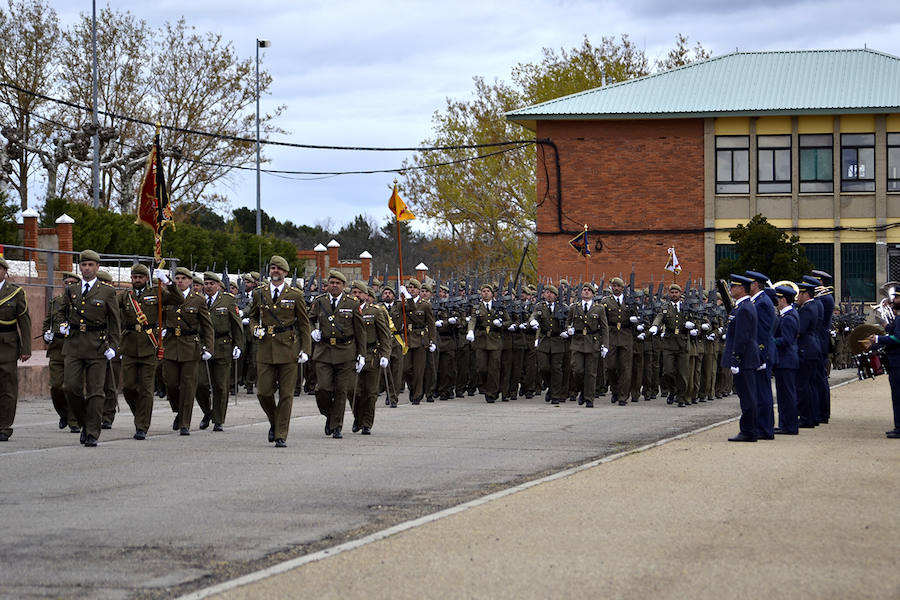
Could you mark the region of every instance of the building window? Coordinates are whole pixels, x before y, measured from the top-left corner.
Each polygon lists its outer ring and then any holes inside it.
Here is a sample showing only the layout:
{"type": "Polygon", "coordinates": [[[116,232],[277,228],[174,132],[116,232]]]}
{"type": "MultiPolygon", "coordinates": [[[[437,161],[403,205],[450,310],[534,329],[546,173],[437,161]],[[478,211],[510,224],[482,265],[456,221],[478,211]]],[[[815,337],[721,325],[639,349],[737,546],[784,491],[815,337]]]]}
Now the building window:
{"type": "Polygon", "coordinates": [[[868,243],[842,243],[841,248],[841,291],[842,301],[874,301],[876,294],[875,269],[875,245],[868,243]]]}
{"type": "Polygon", "coordinates": [[[791,135],[762,135],[757,137],[758,169],[758,193],[791,193],[791,135]]]}
{"type": "Polygon", "coordinates": [[[875,191],[875,181],[874,134],[841,134],[841,191],[875,191]]]}
{"type": "Polygon", "coordinates": [[[814,269],[821,270],[833,275],[834,273],[834,245],[831,243],[805,243],[801,246],[804,248],[806,257],[813,265],[814,269]]]}
{"type": "Polygon", "coordinates": [[[716,136],[716,193],[749,193],[749,136],[716,136]]]}
{"type": "Polygon", "coordinates": [[[799,135],[800,192],[833,192],[833,134],[816,134],[812,135],[799,135]]]}
{"type": "Polygon", "coordinates": [[[888,173],[887,186],[887,191],[900,191],[900,133],[887,133],[887,169],[888,173]]]}
{"type": "Polygon", "coordinates": [[[715,272],[718,273],[720,264],[723,260],[736,261],[739,257],[736,244],[716,244],[715,249],[715,272]]]}

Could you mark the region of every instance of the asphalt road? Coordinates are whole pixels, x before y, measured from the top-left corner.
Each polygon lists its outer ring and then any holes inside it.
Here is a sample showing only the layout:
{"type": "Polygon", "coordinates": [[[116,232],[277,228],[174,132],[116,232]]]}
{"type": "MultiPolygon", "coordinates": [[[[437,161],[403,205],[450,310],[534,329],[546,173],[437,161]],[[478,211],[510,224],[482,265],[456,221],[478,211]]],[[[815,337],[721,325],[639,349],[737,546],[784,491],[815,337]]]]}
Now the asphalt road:
{"type": "Polygon", "coordinates": [[[666,405],[664,400],[643,401],[619,408],[602,398],[592,410],[571,403],[555,408],[539,398],[487,405],[480,396],[415,406],[404,403],[392,410],[379,403],[372,436],[362,436],[348,431],[353,418],[348,412],[343,440],[326,439],[312,396],[296,398],[288,448],[279,450],[266,442],[268,426],[254,397],[241,394],[229,410],[225,432],[195,431],[188,438],[171,431],[171,414],[165,400],[158,400],[148,440],[132,441],[131,417],[124,402],[112,430],[104,431],[98,448],[81,448],[76,435],[60,430],[48,399],[20,401],[13,438],[0,446],[2,544],[0,548],[0,597],[156,598],[177,595],[384,528],[544,474],[738,415],[737,396],[684,408],[666,405]]]}

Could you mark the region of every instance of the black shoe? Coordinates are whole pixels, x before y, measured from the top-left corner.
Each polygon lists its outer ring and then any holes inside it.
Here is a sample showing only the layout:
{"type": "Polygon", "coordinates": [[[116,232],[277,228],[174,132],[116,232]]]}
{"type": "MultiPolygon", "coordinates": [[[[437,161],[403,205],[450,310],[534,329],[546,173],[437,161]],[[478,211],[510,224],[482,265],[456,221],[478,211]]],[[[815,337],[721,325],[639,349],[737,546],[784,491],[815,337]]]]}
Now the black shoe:
{"type": "Polygon", "coordinates": [[[701,403],[705,403],[708,401],[704,398],[700,398],[696,401],[701,403]]]}
{"type": "Polygon", "coordinates": [[[549,402],[554,406],[558,406],[559,405],[559,401],[557,399],[553,399],[549,402]]]}
{"type": "Polygon", "coordinates": [[[627,404],[627,402],[623,400],[624,401],[619,401],[618,404],[620,406],[626,406],[627,404]]]}
{"type": "Polygon", "coordinates": [[[691,401],[691,404],[697,404],[698,402],[698,400],[696,398],[691,401]]]}
{"type": "Polygon", "coordinates": [[[670,394],[667,397],[667,404],[672,404],[675,402],[674,395],[670,394]]]}
{"type": "Polygon", "coordinates": [[[186,428],[184,427],[180,429],[180,435],[183,436],[188,436],[190,435],[190,431],[189,428],[186,428]]]}
{"type": "Polygon", "coordinates": [[[8,441],[10,436],[5,432],[0,432],[0,442],[3,442],[8,441]]]}
{"type": "Polygon", "coordinates": [[[900,434],[900,428],[895,428],[895,429],[885,432],[886,435],[891,434],[900,434]]]}
{"type": "Polygon", "coordinates": [[[466,395],[462,392],[457,392],[455,395],[456,398],[462,398],[466,395]]]}
{"type": "Polygon", "coordinates": [[[410,403],[412,405],[416,405],[416,406],[420,405],[420,400],[411,400],[410,403]]]}
{"type": "Polygon", "coordinates": [[[82,426],[81,430],[80,441],[81,444],[85,444],[86,440],[88,436],[87,435],[86,428],[82,426]]]}
{"type": "Polygon", "coordinates": [[[493,403],[495,402],[495,398],[490,396],[485,396],[485,401],[488,403],[493,403]]]}
{"type": "Polygon", "coordinates": [[[342,428],[338,427],[333,430],[332,435],[333,439],[340,439],[343,437],[341,431],[341,429],[342,428]]]}
{"type": "Polygon", "coordinates": [[[631,400],[632,403],[636,403],[639,402],[639,396],[637,397],[632,397],[631,400]]]}
{"type": "Polygon", "coordinates": [[[79,427],[75,426],[71,426],[70,425],[69,430],[71,433],[78,433],[82,430],[79,427]]]}
{"type": "Polygon", "coordinates": [[[135,440],[139,440],[142,441],[146,439],[146,432],[142,430],[136,430],[136,431],[133,437],[135,440]]]}
{"type": "Polygon", "coordinates": [[[199,429],[204,430],[208,428],[211,420],[211,412],[209,413],[205,413],[199,424],[199,429]]]}
{"type": "Polygon", "coordinates": [[[775,439],[775,438],[774,434],[770,436],[766,435],[759,435],[756,439],[762,440],[766,440],[770,441],[775,439]]]}
{"type": "Polygon", "coordinates": [[[470,390],[467,395],[470,397],[473,397],[475,395],[475,391],[474,390],[470,390]]]}
{"type": "MultiPolygon", "coordinates": [[[[267,439],[269,443],[270,443],[274,442],[275,438],[274,426],[270,426],[270,428],[267,435],[267,439]]],[[[327,426],[326,424],[326,428],[327,430],[327,426]]]]}
{"type": "Polygon", "coordinates": [[[743,433],[740,433],[735,436],[727,439],[731,442],[756,442],[758,438],[751,436],[747,435],[743,433]]]}
{"type": "Polygon", "coordinates": [[[645,396],[645,400],[651,400],[656,399],[657,395],[656,394],[652,394],[648,397],[645,396]]]}
{"type": "MultiPolygon", "coordinates": [[[[328,425],[327,419],[324,428],[324,432],[326,436],[328,436],[332,435],[333,431],[328,425]]],[[[274,440],[274,428],[271,435],[274,440]]]]}
{"type": "Polygon", "coordinates": [[[97,439],[90,435],[88,435],[85,440],[84,445],[86,447],[95,447],[99,444],[98,443],[97,439]]]}
{"type": "Polygon", "coordinates": [[[505,396],[501,398],[502,402],[509,402],[510,400],[510,398],[505,396]]]}
{"type": "Polygon", "coordinates": [[[593,408],[594,406],[592,401],[589,400],[584,403],[584,404],[586,408],[593,408]]]}
{"type": "Polygon", "coordinates": [[[278,448],[285,448],[286,446],[285,440],[279,438],[275,440],[275,447],[278,448]]]}
{"type": "Polygon", "coordinates": [[[533,398],[533,394],[529,392],[530,393],[526,393],[525,396],[526,399],[531,399],[533,398]]]}
{"type": "Polygon", "coordinates": [[[780,428],[776,428],[773,430],[774,434],[793,435],[798,435],[798,432],[794,431],[795,432],[785,430],[780,428]]]}
{"type": "Polygon", "coordinates": [[[368,427],[363,427],[361,433],[363,435],[371,435],[371,429],[368,427]]]}
{"type": "Polygon", "coordinates": [[[58,422],[59,429],[64,429],[67,425],[67,420],[63,418],[60,418],[59,423],[58,422]]]}
{"type": "Polygon", "coordinates": [[[706,398],[706,402],[712,402],[714,398],[711,396],[707,396],[706,398]]]}
{"type": "Polygon", "coordinates": [[[245,386],[245,390],[247,394],[252,394],[254,390],[254,388],[253,384],[248,384],[245,386]]]}
{"type": "Polygon", "coordinates": [[[719,393],[717,393],[716,395],[715,393],[715,398],[718,399],[722,399],[723,397],[723,395],[719,393]]]}
{"type": "Polygon", "coordinates": [[[101,424],[101,429],[107,429],[107,430],[112,428],[112,423],[108,421],[103,421],[101,424]]]}
{"type": "Polygon", "coordinates": [[[176,413],[172,426],[173,431],[178,431],[180,428],[180,416],[176,413]]]}
{"type": "Polygon", "coordinates": [[[426,402],[431,403],[435,402],[434,401],[434,398],[431,396],[427,396],[426,398],[426,402]]]}
{"type": "Polygon", "coordinates": [[[391,402],[390,401],[389,397],[386,397],[385,400],[385,406],[389,406],[391,402]]]}
{"type": "Polygon", "coordinates": [[[797,426],[800,428],[814,428],[814,425],[809,424],[805,423],[801,423],[797,426]]]}
{"type": "Polygon", "coordinates": [[[685,403],[680,401],[677,404],[678,407],[685,407],[685,403]]]}
{"type": "Polygon", "coordinates": [[[551,398],[550,390],[548,389],[545,395],[545,402],[551,402],[552,399],[551,398]]]}
{"type": "Polygon", "coordinates": [[[893,439],[900,439],[900,432],[895,431],[893,432],[887,432],[886,434],[886,438],[893,439]]]}
{"type": "Polygon", "coordinates": [[[397,403],[395,401],[391,401],[390,406],[390,408],[395,408],[397,407],[397,403]]]}
{"type": "Polygon", "coordinates": [[[213,429],[214,432],[222,432],[223,430],[223,426],[220,424],[214,424],[213,429]]]}
{"type": "Polygon", "coordinates": [[[585,402],[584,395],[583,393],[579,393],[577,400],[577,404],[580,406],[584,404],[585,402]]]}
{"type": "Polygon", "coordinates": [[[352,432],[355,433],[359,432],[361,428],[356,419],[354,419],[352,426],[352,432]]]}
{"type": "Polygon", "coordinates": [[[611,404],[617,404],[618,402],[618,398],[616,394],[612,394],[611,400],[611,404]]]}
{"type": "Polygon", "coordinates": [[[574,396],[570,396],[568,399],[569,402],[573,402],[576,401],[576,397],[574,396]]]}

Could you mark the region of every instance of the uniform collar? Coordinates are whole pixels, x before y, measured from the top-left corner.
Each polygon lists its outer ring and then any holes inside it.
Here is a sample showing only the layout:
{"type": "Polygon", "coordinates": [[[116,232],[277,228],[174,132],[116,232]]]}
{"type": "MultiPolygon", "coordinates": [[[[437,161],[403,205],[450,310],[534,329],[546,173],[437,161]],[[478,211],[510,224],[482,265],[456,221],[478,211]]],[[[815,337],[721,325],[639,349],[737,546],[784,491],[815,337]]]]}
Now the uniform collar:
{"type": "Polygon", "coordinates": [[[209,303],[215,303],[216,299],[217,300],[219,293],[220,292],[216,292],[213,296],[207,296],[207,300],[211,302],[209,303]]]}
{"type": "Polygon", "coordinates": [[[187,298],[190,294],[192,292],[192,288],[190,287],[187,288],[187,289],[181,292],[184,298],[187,298]]]}
{"type": "Polygon", "coordinates": [[[751,298],[752,301],[755,302],[757,298],[757,297],[761,296],[759,295],[764,293],[763,289],[762,291],[761,289],[760,291],[753,295],[751,298]]]}
{"type": "Polygon", "coordinates": [[[791,304],[790,304],[780,311],[780,314],[783,315],[793,309],[793,305],[791,304]]]}
{"type": "Polygon", "coordinates": [[[273,295],[276,290],[278,291],[279,295],[283,292],[283,289],[285,285],[285,281],[282,281],[281,285],[277,286],[271,283],[270,284],[270,294],[273,295]]]}
{"type": "Polygon", "coordinates": [[[96,277],[89,281],[82,281],[81,286],[81,287],[83,291],[85,285],[89,285],[89,289],[93,289],[98,280],[96,277]]]}
{"type": "Polygon", "coordinates": [[[735,307],[746,300],[750,299],[750,295],[746,295],[735,301],[735,307]]]}

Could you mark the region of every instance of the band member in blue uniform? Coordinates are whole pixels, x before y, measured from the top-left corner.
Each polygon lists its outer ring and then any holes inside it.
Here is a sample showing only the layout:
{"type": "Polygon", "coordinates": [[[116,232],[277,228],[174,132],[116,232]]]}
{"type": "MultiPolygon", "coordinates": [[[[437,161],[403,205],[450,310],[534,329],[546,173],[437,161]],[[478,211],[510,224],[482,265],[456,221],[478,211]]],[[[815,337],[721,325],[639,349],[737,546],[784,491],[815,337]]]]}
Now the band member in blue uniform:
{"type": "Polygon", "coordinates": [[[819,305],[813,300],[816,284],[802,282],[798,284],[800,291],[797,298],[798,310],[798,355],[800,362],[800,368],[797,377],[798,415],[800,428],[813,428],[817,423],[815,417],[815,391],[813,385],[813,381],[817,371],[818,363],[821,359],[820,344],[817,327],[819,320],[819,305]]]}
{"type": "Polygon", "coordinates": [[[796,382],[799,365],[797,342],[799,324],[797,311],[793,305],[796,294],[792,287],[780,286],[775,288],[777,302],[778,316],[776,320],[774,340],[776,351],[776,356],[774,368],[779,417],[778,427],[773,430],[775,434],[797,435],[798,431],[798,416],[796,382]]]}
{"type": "Polygon", "coordinates": [[[817,280],[821,282],[816,291],[816,299],[822,307],[822,318],[819,331],[821,358],[817,383],[818,417],[819,423],[828,423],[830,416],[830,388],[828,378],[828,368],[832,330],[832,321],[835,304],[833,291],[829,286],[832,280],[832,276],[825,271],[812,271],[812,276],[807,280],[813,282],[817,280]]]}
{"type": "Polygon", "coordinates": [[[757,442],[757,405],[755,395],[755,371],[761,364],[759,348],[756,341],[757,325],[757,312],[750,301],[749,292],[751,279],[733,273],[730,277],[731,295],[735,301],[735,305],[729,316],[726,334],[726,342],[721,361],[722,366],[729,368],[733,376],[734,386],[739,396],[741,411],[740,424],[740,432],[728,440],[735,442],[757,442]]]}
{"type": "Polygon", "coordinates": [[[868,339],[870,345],[882,346],[886,349],[888,362],[887,366],[891,390],[894,424],[894,428],[886,433],[886,438],[900,439],[900,295],[892,297],[891,306],[895,318],[885,327],[886,335],[882,336],[871,335],[868,339]]]}
{"type": "Polygon", "coordinates": [[[756,388],[756,396],[758,408],[757,417],[757,436],[761,439],[774,439],[774,402],[771,386],[771,376],[775,358],[774,332],[776,317],[776,311],[773,302],[764,290],[769,286],[769,280],[767,276],[761,273],[753,271],[746,271],[744,275],[752,281],[750,289],[751,301],[757,312],[757,341],[760,353],[761,364],[755,374],[756,388]]]}

